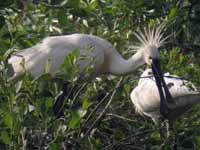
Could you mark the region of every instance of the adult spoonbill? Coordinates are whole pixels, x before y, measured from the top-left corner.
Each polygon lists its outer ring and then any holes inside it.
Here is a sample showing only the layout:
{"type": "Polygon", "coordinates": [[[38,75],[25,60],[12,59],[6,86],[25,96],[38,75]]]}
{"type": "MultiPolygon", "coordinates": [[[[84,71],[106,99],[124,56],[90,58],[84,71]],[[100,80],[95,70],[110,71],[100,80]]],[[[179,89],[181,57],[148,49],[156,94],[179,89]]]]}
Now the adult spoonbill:
{"type": "MultiPolygon", "coordinates": [[[[131,93],[130,96],[135,108],[136,112],[144,116],[150,117],[154,122],[158,122],[160,118],[164,117],[160,114],[161,101],[159,93],[159,92],[157,88],[155,79],[152,75],[152,70],[150,69],[146,69],[141,76],[141,78],[138,83],[138,86],[135,87],[131,93]]],[[[169,113],[165,117],[170,120],[173,120],[188,110],[194,105],[200,102],[200,92],[196,90],[196,87],[188,81],[180,79],[181,78],[175,75],[171,75],[168,73],[163,74],[165,75],[164,79],[169,90],[173,98],[171,103],[168,104],[169,109],[169,113]]]]}
{"type": "MultiPolygon", "coordinates": [[[[50,67],[49,72],[52,76],[56,74],[58,67],[62,64],[65,57],[71,52],[78,49],[80,50],[80,55],[87,56],[82,59],[78,60],[77,64],[79,65],[79,73],[83,72],[85,67],[89,64],[93,64],[94,68],[95,73],[90,76],[98,76],[102,74],[123,75],[129,74],[138,68],[146,63],[154,68],[156,78],[162,78],[162,73],[160,68],[159,57],[159,52],[158,48],[162,45],[166,38],[163,38],[163,34],[164,24],[155,27],[146,29],[144,33],[140,32],[134,34],[138,39],[140,43],[136,47],[138,50],[136,54],[135,54],[127,60],[123,58],[115,48],[107,41],[99,37],[93,35],[81,34],[74,34],[62,36],[54,36],[45,38],[42,42],[32,47],[22,50],[11,56],[8,62],[13,66],[13,70],[14,72],[10,79],[15,81],[20,79],[26,72],[30,73],[33,77],[37,77],[44,73],[45,68],[46,64],[50,62],[51,66],[50,67]],[[92,51],[88,51],[88,47],[92,47],[92,51]],[[21,62],[23,62],[23,66],[22,67],[21,62]]],[[[63,99],[64,94],[61,94],[59,100],[55,104],[55,105],[63,103],[63,99]]],[[[167,106],[163,106],[163,108],[167,108],[167,106]]],[[[163,80],[159,81],[163,83],[163,80]]],[[[164,93],[161,91],[161,95],[164,93]]],[[[162,100],[165,101],[165,99],[162,100]]]]}

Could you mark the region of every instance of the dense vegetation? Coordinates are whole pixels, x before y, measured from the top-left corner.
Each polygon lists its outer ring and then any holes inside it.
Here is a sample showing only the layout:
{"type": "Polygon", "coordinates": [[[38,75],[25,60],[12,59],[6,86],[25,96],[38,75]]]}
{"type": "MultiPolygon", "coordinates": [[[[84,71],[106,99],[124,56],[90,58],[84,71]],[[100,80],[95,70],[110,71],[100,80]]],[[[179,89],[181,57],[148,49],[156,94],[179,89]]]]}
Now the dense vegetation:
{"type": "MultiPolygon", "coordinates": [[[[111,150],[121,150],[125,149],[129,150],[140,150],[170,149],[172,137],[164,138],[160,135],[159,129],[165,131],[164,126],[157,126],[149,119],[140,117],[136,115],[129,97],[130,92],[137,83],[140,74],[142,69],[129,76],[108,78],[103,76],[90,83],[83,83],[79,85],[82,90],[78,91],[73,100],[66,100],[64,112],[64,119],[55,119],[52,109],[55,97],[59,92],[62,86],[61,82],[52,82],[51,77],[47,74],[41,76],[36,79],[31,78],[28,74],[24,77],[23,81],[16,84],[8,82],[7,73],[9,66],[7,60],[13,51],[29,47],[35,44],[45,37],[55,35],[60,35],[74,33],[90,33],[106,39],[111,42],[126,59],[132,54],[128,50],[136,41],[133,33],[144,26],[151,25],[165,21],[167,25],[166,35],[172,34],[167,43],[160,50],[164,70],[184,77],[194,82],[195,86],[200,86],[200,61],[199,57],[200,37],[199,30],[200,32],[200,1],[196,0],[179,0],[175,1],[171,0],[156,1],[140,0],[31,0],[6,0],[0,2],[0,80],[0,149],[43,149],[58,150],[62,149],[85,150],[102,150],[106,149],[111,150]],[[164,144],[163,148],[159,147],[164,144]]],[[[200,122],[199,118],[200,114],[200,106],[196,106],[178,120],[175,126],[178,146],[179,149],[200,149],[200,122]]],[[[74,66],[74,60],[78,57],[78,53],[76,52],[66,58],[60,69],[62,73],[59,76],[60,81],[70,81],[74,84],[77,70],[74,66]]]]}

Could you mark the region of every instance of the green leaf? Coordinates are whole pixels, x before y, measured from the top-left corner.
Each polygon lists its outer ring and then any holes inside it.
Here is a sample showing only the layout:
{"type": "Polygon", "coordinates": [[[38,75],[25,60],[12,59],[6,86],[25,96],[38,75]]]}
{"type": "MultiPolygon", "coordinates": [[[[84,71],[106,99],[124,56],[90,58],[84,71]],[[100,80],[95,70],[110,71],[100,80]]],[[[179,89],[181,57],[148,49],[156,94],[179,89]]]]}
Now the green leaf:
{"type": "Polygon", "coordinates": [[[11,54],[15,53],[13,52],[18,52],[14,49],[10,49],[8,50],[4,53],[3,58],[4,60],[8,60],[10,58],[11,54]]]}
{"type": "Polygon", "coordinates": [[[65,15],[65,11],[59,11],[57,15],[58,15],[58,20],[61,26],[66,26],[68,23],[68,19],[66,13],[65,15]]]}
{"type": "Polygon", "coordinates": [[[172,20],[176,17],[177,13],[177,9],[178,8],[174,7],[170,9],[169,15],[168,18],[170,22],[172,20]]]}
{"type": "Polygon", "coordinates": [[[125,135],[123,131],[119,130],[114,133],[115,139],[119,139],[117,140],[123,139],[125,135]]]}
{"type": "Polygon", "coordinates": [[[55,143],[53,143],[50,145],[50,149],[53,150],[60,150],[60,148],[59,144],[55,143]]]}
{"type": "Polygon", "coordinates": [[[7,126],[11,129],[12,129],[13,125],[13,117],[10,113],[6,112],[6,114],[4,116],[4,121],[7,126]]]}
{"type": "Polygon", "coordinates": [[[195,136],[194,139],[196,147],[198,147],[199,149],[200,145],[200,136],[195,136]]]}
{"type": "Polygon", "coordinates": [[[83,25],[86,25],[84,26],[89,27],[88,23],[86,19],[83,19],[83,25]]]}
{"type": "Polygon", "coordinates": [[[71,116],[68,126],[69,128],[73,129],[79,125],[81,117],[80,119],[80,117],[77,111],[73,111],[71,112],[71,116]]]}
{"type": "Polygon", "coordinates": [[[45,107],[48,108],[52,107],[53,105],[53,100],[51,98],[47,98],[49,99],[46,99],[45,103],[45,107]]]}
{"type": "Polygon", "coordinates": [[[8,132],[4,131],[1,132],[1,137],[2,141],[6,144],[10,144],[11,142],[11,140],[9,136],[8,132]]]}
{"type": "Polygon", "coordinates": [[[160,134],[159,132],[154,132],[151,134],[151,138],[155,139],[156,140],[160,140],[161,139],[160,134]]]}
{"type": "Polygon", "coordinates": [[[102,144],[100,139],[96,139],[95,142],[96,147],[100,147],[102,144]]]}
{"type": "Polygon", "coordinates": [[[130,92],[132,89],[131,85],[127,85],[129,84],[125,85],[125,89],[127,93],[131,93],[130,92]]]}
{"type": "Polygon", "coordinates": [[[97,7],[98,3],[98,1],[96,0],[92,0],[90,4],[90,9],[91,11],[95,9],[97,7]]]}
{"type": "Polygon", "coordinates": [[[16,92],[17,94],[19,92],[22,86],[23,82],[22,80],[20,81],[19,81],[15,84],[16,92]]]}
{"type": "Polygon", "coordinates": [[[82,105],[82,109],[87,109],[89,107],[89,103],[87,99],[84,99],[82,105]]]}
{"type": "Polygon", "coordinates": [[[82,118],[86,115],[87,111],[88,110],[82,109],[80,108],[78,111],[78,113],[80,117],[81,118],[82,118]]]}
{"type": "Polygon", "coordinates": [[[76,8],[76,10],[79,6],[80,2],[80,0],[68,0],[66,4],[64,5],[68,8],[76,8]]]}
{"type": "Polygon", "coordinates": [[[73,50],[70,54],[68,54],[65,58],[63,64],[60,65],[59,68],[58,72],[56,73],[56,77],[60,78],[64,78],[63,79],[68,81],[73,80],[77,77],[78,69],[77,60],[80,55],[80,50],[78,49],[73,50]]]}

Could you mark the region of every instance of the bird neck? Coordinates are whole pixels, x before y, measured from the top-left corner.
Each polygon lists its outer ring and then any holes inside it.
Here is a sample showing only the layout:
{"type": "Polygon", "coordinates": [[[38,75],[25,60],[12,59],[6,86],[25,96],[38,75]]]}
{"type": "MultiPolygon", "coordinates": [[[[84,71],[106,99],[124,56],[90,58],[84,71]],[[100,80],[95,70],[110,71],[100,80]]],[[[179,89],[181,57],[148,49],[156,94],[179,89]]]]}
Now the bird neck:
{"type": "Polygon", "coordinates": [[[127,60],[125,60],[125,59],[121,57],[119,58],[115,58],[115,62],[114,60],[113,62],[110,69],[111,71],[110,73],[114,75],[125,75],[130,73],[134,71],[139,67],[144,64],[145,64],[145,63],[142,56],[142,52],[140,51],[138,51],[138,52],[127,60]]]}

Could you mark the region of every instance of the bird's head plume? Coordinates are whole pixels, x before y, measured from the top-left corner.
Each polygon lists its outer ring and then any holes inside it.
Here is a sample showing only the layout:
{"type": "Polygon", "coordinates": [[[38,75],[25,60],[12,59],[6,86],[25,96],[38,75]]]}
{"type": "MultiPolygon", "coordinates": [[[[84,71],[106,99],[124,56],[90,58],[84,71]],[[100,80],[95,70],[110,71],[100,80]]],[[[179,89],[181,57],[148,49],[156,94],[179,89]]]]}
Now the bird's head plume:
{"type": "Polygon", "coordinates": [[[139,41],[134,48],[140,51],[142,51],[144,60],[148,65],[152,65],[152,58],[159,59],[159,52],[158,48],[163,45],[167,38],[169,38],[169,36],[164,37],[163,34],[164,34],[164,30],[166,25],[167,24],[163,23],[159,25],[155,25],[152,27],[149,26],[145,28],[144,29],[143,31],[139,30],[139,31],[134,33],[134,34],[138,40],[139,41]]]}

